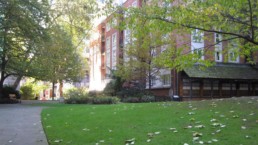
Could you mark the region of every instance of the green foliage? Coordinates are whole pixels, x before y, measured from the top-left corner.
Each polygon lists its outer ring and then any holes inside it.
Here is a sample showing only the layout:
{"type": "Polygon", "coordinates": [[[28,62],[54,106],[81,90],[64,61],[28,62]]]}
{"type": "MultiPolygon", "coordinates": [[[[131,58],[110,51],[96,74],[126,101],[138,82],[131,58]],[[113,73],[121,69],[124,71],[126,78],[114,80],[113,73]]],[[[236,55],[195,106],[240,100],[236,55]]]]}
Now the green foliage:
{"type": "MultiPolygon", "coordinates": [[[[132,7],[126,8],[118,8],[128,16],[124,18],[119,27],[121,30],[130,29],[132,30],[130,47],[125,47],[125,51],[137,61],[139,62],[131,62],[134,65],[125,64],[125,68],[121,67],[121,76],[129,77],[134,75],[133,71],[137,71],[136,67],[147,69],[147,65],[137,65],[141,62],[146,63],[151,60],[146,50],[152,48],[157,48],[158,51],[160,46],[167,45],[167,50],[162,52],[159,56],[152,59],[150,67],[175,68],[179,70],[189,67],[196,63],[202,64],[206,66],[210,66],[214,64],[213,60],[208,59],[202,60],[198,54],[192,52],[189,45],[190,39],[189,35],[193,30],[198,29],[203,32],[205,32],[204,40],[210,41],[210,35],[216,33],[222,35],[220,42],[229,41],[233,41],[234,46],[228,44],[224,45],[223,52],[224,56],[227,57],[229,51],[237,47],[236,53],[242,57],[246,57],[250,63],[255,63],[257,56],[253,54],[258,50],[258,22],[257,18],[258,14],[257,0],[242,0],[238,1],[230,0],[226,1],[222,0],[217,0],[199,1],[201,0],[165,1],[153,0],[150,2],[143,2],[141,8],[136,8],[132,7]],[[169,39],[163,39],[162,34],[170,34],[169,39]],[[142,62],[140,58],[144,58],[142,62]],[[147,56],[142,56],[143,53],[147,56]]],[[[209,49],[216,44],[210,44],[202,48],[205,55],[214,56],[214,49],[209,49]]],[[[227,62],[226,59],[223,61],[227,62]]]]}
{"type": "Polygon", "coordinates": [[[66,99],[71,98],[85,98],[89,96],[88,93],[88,91],[86,89],[82,88],[72,88],[74,89],[66,90],[68,91],[64,93],[64,96],[66,99]]]}
{"type": "Polygon", "coordinates": [[[2,88],[4,80],[11,74],[14,74],[20,76],[27,75],[28,67],[34,58],[37,54],[38,50],[42,48],[42,43],[48,39],[45,27],[48,23],[49,18],[48,11],[49,6],[47,1],[34,1],[26,0],[22,1],[16,0],[9,1],[0,1],[0,13],[1,17],[0,24],[0,67],[1,76],[0,85],[0,92],[2,88]]]}
{"type": "Polygon", "coordinates": [[[111,70],[112,75],[111,73],[112,80],[106,85],[106,86],[103,91],[104,94],[112,96],[118,95],[117,94],[120,90],[121,92],[122,86],[122,85],[124,82],[124,80],[117,74],[118,70],[114,71],[115,70],[111,70]]]}
{"type": "Polygon", "coordinates": [[[33,91],[33,86],[31,85],[25,85],[20,88],[20,89],[23,101],[24,100],[34,100],[36,96],[35,95],[33,91]]]}
{"type": "Polygon", "coordinates": [[[82,97],[76,96],[78,97],[71,97],[65,100],[65,103],[70,104],[115,104],[119,103],[120,100],[116,97],[109,96],[105,96],[91,97],[82,97]]]}
{"type": "Polygon", "coordinates": [[[24,100],[32,100],[37,99],[37,96],[38,98],[40,92],[47,88],[48,86],[39,81],[35,81],[37,80],[31,78],[27,79],[25,84],[23,86],[22,85],[20,89],[23,101],[24,100]]]}
{"type": "Polygon", "coordinates": [[[70,90],[66,93],[64,95],[65,99],[65,103],[70,104],[115,104],[119,102],[119,99],[115,97],[109,96],[102,94],[98,94],[97,92],[93,93],[94,92],[89,92],[86,90],[82,88],[75,88],[70,90]]]}

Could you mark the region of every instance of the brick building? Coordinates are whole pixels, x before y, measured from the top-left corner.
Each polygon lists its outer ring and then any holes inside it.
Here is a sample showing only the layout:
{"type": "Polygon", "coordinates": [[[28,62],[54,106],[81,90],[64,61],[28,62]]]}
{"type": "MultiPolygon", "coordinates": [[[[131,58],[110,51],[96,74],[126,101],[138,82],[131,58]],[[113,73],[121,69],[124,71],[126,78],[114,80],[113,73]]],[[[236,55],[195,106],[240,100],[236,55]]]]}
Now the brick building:
{"type": "MultiPolygon", "coordinates": [[[[223,53],[223,50],[228,47],[230,42],[220,42],[222,36],[219,34],[198,32],[198,30],[194,30],[191,34],[187,34],[183,36],[171,33],[173,36],[173,40],[178,48],[184,45],[186,46],[184,51],[200,54],[200,59],[207,60],[211,60],[215,62],[215,65],[206,69],[197,64],[192,67],[183,70],[179,72],[175,70],[163,69],[159,69],[159,75],[152,77],[151,84],[151,91],[157,96],[178,97],[182,100],[223,97],[242,96],[253,96],[258,95],[258,67],[250,64],[246,62],[245,58],[236,55],[237,47],[229,49],[227,53],[223,53]],[[205,54],[203,49],[199,49],[207,47],[213,52],[213,54],[205,54]]],[[[118,24],[119,21],[111,15],[99,24],[96,31],[98,35],[95,39],[91,41],[90,52],[90,71],[90,90],[102,90],[110,80],[110,70],[115,69],[120,60],[127,61],[127,57],[123,50],[126,45],[130,43],[127,38],[130,34],[129,28],[122,31],[113,28],[118,24]]],[[[143,1],[139,0],[127,0],[121,4],[125,7],[141,7],[143,1]]],[[[254,53],[255,56],[258,56],[258,53],[254,53]]],[[[147,82],[146,89],[148,89],[148,84],[147,82]]],[[[167,49],[162,47],[158,49],[167,49]]],[[[258,62],[257,57],[255,62],[258,62]]]]}

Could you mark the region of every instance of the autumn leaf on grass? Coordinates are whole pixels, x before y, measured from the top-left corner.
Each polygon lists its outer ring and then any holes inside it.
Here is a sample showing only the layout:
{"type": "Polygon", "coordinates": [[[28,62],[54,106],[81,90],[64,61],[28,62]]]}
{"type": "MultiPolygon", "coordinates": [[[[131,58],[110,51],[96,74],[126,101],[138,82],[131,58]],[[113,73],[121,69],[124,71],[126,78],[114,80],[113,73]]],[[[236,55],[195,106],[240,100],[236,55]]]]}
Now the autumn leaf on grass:
{"type": "Polygon", "coordinates": [[[63,141],[62,139],[58,139],[54,140],[55,143],[59,143],[63,141]]]}
{"type": "Polygon", "coordinates": [[[202,133],[196,132],[194,132],[193,135],[193,137],[201,137],[202,135],[202,133]]]}
{"type": "Polygon", "coordinates": [[[135,144],[135,138],[130,139],[125,141],[125,145],[135,144]]]}
{"type": "Polygon", "coordinates": [[[89,131],[91,130],[87,128],[85,128],[81,130],[85,131],[89,131]]]}
{"type": "Polygon", "coordinates": [[[205,126],[203,125],[198,125],[194,127],[200,129],[205,128],[205,126]]]}
{"type": "Polygon", "coordinates": [[[188,115],[194,115],[196,113],[194,112],[188,112],[188,115]]]}

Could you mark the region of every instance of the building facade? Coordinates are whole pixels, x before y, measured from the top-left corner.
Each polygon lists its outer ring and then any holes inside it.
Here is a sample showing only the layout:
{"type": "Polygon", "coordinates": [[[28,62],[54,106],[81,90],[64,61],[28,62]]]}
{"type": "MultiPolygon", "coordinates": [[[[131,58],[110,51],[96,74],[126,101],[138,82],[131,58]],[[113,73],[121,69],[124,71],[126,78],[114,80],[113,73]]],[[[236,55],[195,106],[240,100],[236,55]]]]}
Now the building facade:
{"type": "MultiPolygon", "coordinates": [[[[258,67],[247,62],[245,58],[237,55],[238,47],[233,45],[225,54],[224,50],[229,46],[231,42],[222,41],[222,35],[214,33],[201,32],[198,30],[194,30],[189,34],[181,35],[170,33],[174,36],[170,40],[175,42],[175,49],[184,46],[185,48],[184,52],[189,52],[197,54],[201,60],[209,60],[214,61],[215,65],[204,69],[202,65],[198,64],[180,71],[167,69],[159,69],[158,75],[146,78],[146,89],[152,90],[150,91],[157,96],[164,97],[170,97],[171,99],[184,100],[206,99],[239,96],[253,96],[258,95],[258,67]],[[204,48],[208,47],[212,53],[205,53],[204,48]]],[[[106,85],[111,79],[110,77],[112,74],[111,70],[117,69],[117,64],[121,61],[125,62],[129,61],[128,57],[125,52],[126,46],[130,44],[130,29],[125,29],[121,31],[114,28],[119,23],[118,19],[110,15],[98,25],[97,30],[98,37],[91,41],[90,50],[90,90],[103,90],[106,85]]],[[[139,0],[128,0],[121,4],[125,7],[141,7],[143,1],[139,0]]],[[[161,53],[167,49],[165,45],[158,48],[161,53]]],[[[258,56],[257,52],[252,55],[258,56]]],[[[258,62],[257,58],[255,57],[255,62],[258,62]]]]}

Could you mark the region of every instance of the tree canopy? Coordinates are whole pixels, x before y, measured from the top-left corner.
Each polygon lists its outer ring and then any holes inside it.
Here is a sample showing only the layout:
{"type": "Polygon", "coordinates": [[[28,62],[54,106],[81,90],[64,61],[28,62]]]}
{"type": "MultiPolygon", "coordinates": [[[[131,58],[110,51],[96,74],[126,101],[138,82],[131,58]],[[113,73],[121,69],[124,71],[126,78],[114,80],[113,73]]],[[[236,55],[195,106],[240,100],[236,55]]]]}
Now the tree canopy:
{"type": "MultiPolygon", "coordinates": [[[[151,23],[147,27],[152,30],[152,34],[158,31],[162,31],[164,34],[168,33],[172,34],[170,41],[176,45],[176,41],[190,41],[185,37],[196,29],[206,33],[216,33],[222,36],[218,43],[223,42],[231,42],[238,47],[237,53],[241,56],[246,57],[249,62],[254,63],[255,57],[253,53],[258,50],[258,15],[257,0],[226,0],[228,1],[220,0],[184,0],[180,1],[176,0],[165,0],[161,1],[155,0],[143,1],[142,8],[136,8],[132,7],[128,8],[121,8],[125,15],[133,22],[137,21],[143,17],[151,23]]],[[[156,63],[170,68],[176,68],[179,70],[192,65],[195,63],[200,63],[209,66],[214,63],[210,60],[206,60],[198,59],[199,56],[191,51],[184,52],[186,47],[190,47],[187,45],[178,46],[171,44],[167,50],[154,60],[156,63]]],[[[210,48],[212,46],[205,46],[204,51],[207,54],[213,54],[210,48]]],[[[150,43],[157,42],[159,39],[146,39],[144,43],[150,43]]],[[[225,53],[232,47],[229,43],[222,52],[225,53]]],[[[144,29],[142,24],[137,27],[144,29]]],[[[125,30],[123,22],[121,27],[125,30]]],[[[134,23],[128,23],[130,25],[134,26],[134,23]]]]}
{"type": "Polygon", "coordinates": [[[81,54],[84,48],[84,42],[87,37],[92,25],[91,21],[94,16],[92,15],[97,8],[96,2],[92,0],[84,0],[74,1],[62,0],[53,1],[43,0],[39,1],[23,0],[24,1],[14,0],[7,1],[1,0],[0,4],[0,67],[1,78],[0,80],[0,92],[1,90],[5,79],[11,75],[16,76],[20,79],[24,76],[33,77],[40,80],[46,80],[53,81],[53,79],[58,80],[71,80],[75,81],[83,75],[86,67],[86,63],[81,54]]]}

